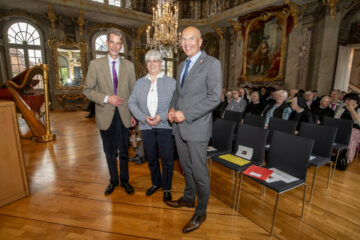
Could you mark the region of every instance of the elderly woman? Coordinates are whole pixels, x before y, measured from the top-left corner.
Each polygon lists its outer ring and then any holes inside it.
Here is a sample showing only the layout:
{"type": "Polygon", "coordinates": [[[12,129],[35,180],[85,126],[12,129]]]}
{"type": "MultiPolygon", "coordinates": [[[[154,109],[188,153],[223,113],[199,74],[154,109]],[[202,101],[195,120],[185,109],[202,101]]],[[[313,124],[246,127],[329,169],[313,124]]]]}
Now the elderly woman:
{"type": "Polygon", "coordinates": [[[317,124],[321,124],[321,123],[323,120],[324,116],[333,117],[334,115],[334,111],[329,107],[330,105],[331,100],[329,96],[323,96],[320,101],[320,105],[314,108],[310,108],[312,109],[310,110],[317,124]]]}
{"type": "Polygon", "coordinates": [[[301,122],[314,123],[312,115],[306,101],[303,97],[300,96],[292,98],[291,108],[293,110],[290,115],[289,120],[296,121],[297,121],[297,125],[296,129],[299,130],[301,123],[301,122]]]}
{"type": "Polygon", "coordinates": [[[284,90],[279,90],[274,93],[275,102],[273,103],[268,104],[265,108],[262,114],[266,118],[265,122],[265,126],[267,127],[270,119],[272,117],[281,118],[285,120],[288,120],[292,110],[291,109],[286,102],[288,95],[286,91],[284,90]]]}
{"type": "Polygon", "coordinates": [[[335,118],[346,119],[354,120],[353,121],[353,125],[350,142],[349,145],[347,159],[348,163],[352,162],[356,152],[356,148],[360,143],[360,113],[359,98],[358,94],[354,93],[348,93],[343,97],[344,102],[335,113],[335,118]]]}
{"type": "Polygon", "coordinates": [[[260,102],[260,97],[259,92],[255,91],[251,93],[251,101],[247,106],[245,112],[246,113],[254,114],[259,115],[261,114],[264,108],[264,106],[262,102],[260,102]]]}
{"type": "Polygon", "coordinates": [[[240,95],[240,93],[238,89],[234,89],[232,92],[232,99],[226,107],[225,110],[227,110],[239,112],[244,112],[247,105],[247,101],[243,98],[240,95]]]}
{"type": "Polygon", "coordinates": [[[172,128],[168,122],[168,112],[170,104],[176,85],[175,80],[165,75],[161,71],[162,57],[160,52],[156,50],[149,50],[145,56],[145,60],[148,71],[147,75],[137,80],[128,102],[129,108],[133,115],[139,122],[139,129],[141,129],[144,148],[148,161],[151,177],[152,186],[146,190],[146,195],[149,196],[156,192],[161,187],[164,192],[163,197],[164,203],[172,199],[170,191],[172,186],[173,168],[173,145],[172,128]],[[158,152],[160,152],[162,168],[162,175],[160,169],[158,152]]]}

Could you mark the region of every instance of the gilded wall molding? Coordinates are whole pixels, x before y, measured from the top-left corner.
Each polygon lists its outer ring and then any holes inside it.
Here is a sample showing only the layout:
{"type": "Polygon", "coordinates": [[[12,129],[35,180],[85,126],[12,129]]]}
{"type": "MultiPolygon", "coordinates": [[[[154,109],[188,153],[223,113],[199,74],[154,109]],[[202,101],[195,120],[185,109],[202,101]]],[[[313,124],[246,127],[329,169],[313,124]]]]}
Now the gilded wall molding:
{"type": "Polygon", "coordinates": [[[83,33],[83,25],[89,21],[85,20],[84,15],[84,10],[81,9],[79,12],[79,15],[77,20],[76,21],[73,17],[72,20],[73,22],[78,24],[78,30],[81,37],[83,33]]]}
{"type": "Polygon", "coordinates": [[[149,27],[149,24],[145,24],[136,29],[137,36],[136,40],[140,40],[141,36],[145,30],[146,29],[149,27]]]}
{"type": "Polygon", "coordinates": [[[217,26],[213,25],[208,26],[211,27],[213,29],[214,29],[221,41],[223,41],[223,36],[224,34],[221,28],[217,26]]]}
{"type": "Polygon", "coordinates": [[[323,4],[328,7],[330,8],[330,15],[332,20],[336,19],[335,18],[336,12],[336,4],[338,4],[340,0],[323,0],[323,4]]]}
{"type": "Polygon", "coordinates": [[[50,23],[51,28],[54,33],[56,29],[56,22],[58,19],[56,16],[54,11],[53,10],[52,6],[49,4],[47,4],[48,14],[48,16],[47,16],[50,23]]]}
{"type": "Polygon", "coordinates": [[[298,5],[290,0],[285,0],[285,4],[288,6],[290,13],[290,14],[293,18],[294,23],[294,27],[296,27],[298,23],[298,17],[300,14],[301,13],[299,9],[298,11],[298,5]]]}
{"type": "Polygon", "coordinates": [[[237,21],[230,19],[228,19],[227,22],[231,23],[233,28],[237,33],[238,39],[239,41],[241,38],[241,36],[243,32],[243,26],[242,24],[237,22],[237,21]]]}

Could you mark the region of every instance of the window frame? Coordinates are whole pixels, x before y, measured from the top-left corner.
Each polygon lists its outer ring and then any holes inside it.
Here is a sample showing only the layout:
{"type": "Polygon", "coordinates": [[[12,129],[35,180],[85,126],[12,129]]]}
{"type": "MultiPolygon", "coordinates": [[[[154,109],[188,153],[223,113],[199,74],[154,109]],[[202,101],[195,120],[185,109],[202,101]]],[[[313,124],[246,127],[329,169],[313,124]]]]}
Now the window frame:
{"type": "MultiPolygon", "coordinates": [[[[13,72],[12,67],[10,50],[11,48],[22,49],[24,50],[25,67],[26,69],[30,68],[29,50],[40,50],[41,52],[42,64],[46,63],[44,47],[45,46],[43,33],[39,27],[35,22],[19,17],[13,19],[7,23],[6,24],[3,29],[4,43],[4,48],[6,61],[7,75],[8,79],[12,79],[13,77],[13,72]],[[40,40],[40,45],[33,45],[23,44],[9,43],[9,41],[8,32],[11,26],[16,23],[19,23],[22,22],[26,23],[30,25],[38,32],[40,40]]],[[[36,90],[41,90],[44,88],[40,88],[36,90]]]]}

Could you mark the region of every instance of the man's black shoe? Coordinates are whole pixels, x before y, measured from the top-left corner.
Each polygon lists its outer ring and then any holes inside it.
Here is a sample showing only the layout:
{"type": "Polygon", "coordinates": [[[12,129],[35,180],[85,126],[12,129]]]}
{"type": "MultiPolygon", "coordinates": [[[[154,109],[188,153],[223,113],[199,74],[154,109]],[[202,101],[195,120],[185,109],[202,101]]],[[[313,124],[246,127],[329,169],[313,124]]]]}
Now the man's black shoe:
{"type": "Polygon", "coordinates": [[[115,184],[111,183],[106,187],[105,194],[106,195],[111,194],[114,190],[117,185],[118,187],[118,184],[115,184]]]}
{"type": "Polygon", "coordinates": [[[192,218],[183,229],[183,233],[188,233],[193,231],[199,228],[203,221],[204,222],[206,219],[206,214],[202,215],[203,216],[199,216],[195,214],[194,214],[192,218]]]}
{"type": "Polygon", "coordinates": [[[124,191],[128,194],[134,194],[134,188],[127,182],[125,183],[121,183],[121,184],[120,186],[126,190],[124,191]]]}
{"type": "Polygon", "coordinates": [[[172,200],[172,197],[170,192],[169,191],[165,191],[163,196],[163,200],[165,203],[172,200]]]}
{"type": "Polygon", "coordinates": [[[85,117],[86,118],[94,118],[94,115],[92,114],[90,114],[85,117]]]}
{"type": "Polygon", "coordinates": [[[151,186],[148,190],[147,188],[146,195],[149,196],[150,196],[157,191],[160,187],[158,186],[151,186]]]}

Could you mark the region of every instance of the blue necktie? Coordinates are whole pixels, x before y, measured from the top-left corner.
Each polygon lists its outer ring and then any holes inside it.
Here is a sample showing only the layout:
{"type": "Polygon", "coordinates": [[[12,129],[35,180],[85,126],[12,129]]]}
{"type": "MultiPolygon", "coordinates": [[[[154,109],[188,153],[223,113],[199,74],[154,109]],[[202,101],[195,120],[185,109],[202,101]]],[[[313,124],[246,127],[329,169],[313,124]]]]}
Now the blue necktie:
{"type": "Polygon", "coordinates": [[[188,73],[189,68],[191,61],[190,59],[187,59],[186,62],[185,70],[183,74],[181,83],[181,87],[182,89],[185,80],[188,73]]]}

